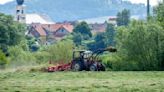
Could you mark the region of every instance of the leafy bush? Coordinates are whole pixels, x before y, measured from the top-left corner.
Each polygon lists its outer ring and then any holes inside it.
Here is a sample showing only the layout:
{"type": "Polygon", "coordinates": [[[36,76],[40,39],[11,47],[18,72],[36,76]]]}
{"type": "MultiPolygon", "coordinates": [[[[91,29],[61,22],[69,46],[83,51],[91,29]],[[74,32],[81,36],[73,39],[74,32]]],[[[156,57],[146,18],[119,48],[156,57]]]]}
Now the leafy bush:
{"type": "Polygon", "coordinates": [[[4,49],[5,47],[5,49],[9,46],[13,46],[19,44],[24,36],[24,32],[26,31],[26,26],[23,24],[16,22],[12,16],[8,15],[7,15],[0,13],[0,21],[1,19],[0,24],[0,33],[1,31],[0,36],[0,43],[1,41],[0,46],[0,48],[4,49]]]}
{"type": "Polygon", "coordinates": [[[33,55],[36,59],[36,63],[40,64],[47,63],[50,59],[50,53],[45,51],[40,51],[33,53],[33,55]]]}
{"type": "Polygon", "coordinates": [[[47,51],[50,55],[50,59],[49,57],[50,61],[56,62],[54,63],[58,63],[61,62],[59,63],[63,62],[62,63],[66,62],[70,62],[72,58],[72,53],[74,45],[72,41],[70,40],[66,40],[68,41],[62,41],[55,44],[51,46],[47,49],[47,51]]]}
{"type": "Polygon", "coordinates": [[[138,63],[134,61],[123,61],[126,59],[124,59],[120,56],[117,54],[106,54],[108,55],[104,55],[100,58],[102,58],[103,62],[109,70],[120,71],[135,71],[139,70],[138,63]]]}
{"type": "Polygon", "coordinates": [[[24,51],[21,47],[17,46],[13,46],[15,47],[11,47],[9,48],[10,58],[9,56],[10,61],[9,66],[13,67],[22,66],[31,65],[36,64],[35,60],[36,62],[36,59],[32,53],[28,51],[24,51]]]}
{"type": "Polygon", "coordinates": [[[72,58],[73,42],[69,40],[66,40],[58,42],[56,44],[49,46],[48,46],[43,50],[35,52],[26,51],[19,46],[19,45],[8,48],[10,49],[8,50],[10,54],[9,58],[10,62],[8,65],[9,67],[13,67],[28,66],[32,65],[43,64],[47,63],[48,65],[48,61],[52,61],[56,63],[59,63],[70,62],[72,58]]]}
{"type": "Polygon", "coordinates": [[[8,61],[4,53],[0,50],[0,68],[2,65],[2,67],[6,64],[7,64],[8,61]]]}
{"type": "Polygon", "coordinates": [[[119,60],[120,62],[120,57],[119,57],[115,54],[108,54],[101,56],[101,58],[103,62],[106,66],[108,69],[113,70],[120,70],[118,68],[119,66],[120,65],[116,63],[118,63],[119,60]],[[119,65],[117,66],[115,65],[119,65]]]}
{"type": "Polygon", "coordinates": [[[162,65],[162,57],[160,57],[162,54],[164,46],[163,44],[164,42],[164,32],[161,27],[156,24],[158,23],[152,23],[154,22],[148,23],[141,21],[134,21],[127,27],[122,27],[118,28],[117,33],[116,39],[117,43],[118,54],[122,59],[122,60],[119,64],[124,66],[125,67],[120,66],[120,70],[146,70],[161,70],[161,69],[164,65],[162,65]]]}

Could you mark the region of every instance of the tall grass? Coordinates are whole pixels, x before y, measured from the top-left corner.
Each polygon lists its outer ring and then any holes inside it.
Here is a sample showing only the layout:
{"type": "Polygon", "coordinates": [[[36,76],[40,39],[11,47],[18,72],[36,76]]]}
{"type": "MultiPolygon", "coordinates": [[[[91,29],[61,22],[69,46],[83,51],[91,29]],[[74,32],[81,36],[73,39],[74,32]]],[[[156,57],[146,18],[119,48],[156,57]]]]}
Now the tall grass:
{"type": "Polygon", "coordinates": [[[25,50],[20,46],[19,45],[17,46],[10,47],[8,51],[9,51],[10,55],[8,58],[10,62],[7,65],[8,68],[14,68],[28,66],[34,66],[39,65],[48,64],[49,62],[50,61],[54,63],[63,63],[70,62],[72,58],[73,44],[73,42],[68,40],[66,41],[61,41],[56,43],[56,44],[49,46],[48,46],[42,50],[35,52],[31,52],[27,50],[25,50]]]}

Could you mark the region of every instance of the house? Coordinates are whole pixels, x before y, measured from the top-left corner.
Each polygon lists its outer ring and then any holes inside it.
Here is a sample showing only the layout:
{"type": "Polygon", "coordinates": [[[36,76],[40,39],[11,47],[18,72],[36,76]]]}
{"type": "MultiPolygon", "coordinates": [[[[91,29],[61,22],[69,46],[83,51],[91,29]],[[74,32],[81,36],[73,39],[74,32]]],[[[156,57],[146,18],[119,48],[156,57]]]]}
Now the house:
{"type": "Polygon", "coordinates": [[[94,34],[101,33],[106,31],[107,23],[98,23],[100,24],[96,23],[94,24],[90,24],[90,26],[92,34],[94,34]]]}
{"type": "Polygon", "coordinates": [[[29,29],[28,34],[31,35],[40,41],[41,44],[44,44],[45,40],[46,42],[47,34],[44,30],[40,24],[33,24],[29,26],[28,29],[28,31],[29,29]]]}
{"type": "Polygon", "coordinates": [[[109,18],[108,16],[108,21],[107,21],[103,23],[94,23],[90,24],[90,28],[93,29],[90,31],[94,34],[101,33],[101,32],[105,32],[108,24],[109,23],[114,25],[117,26],[117,17],[115,16],[110,16],[109,18]]]}
{"type": "Polygon", "coordinates": [[[67,35],[73,32],[73,27],[74,29],[73,25],[72,25],[68,23],[62,23],[58,24],[31,24],[29,28],[29,34],[33,35],[35,38],[39,38],[41,41],[42,42],[43,40],[43,43],[50,42],[52,42],[56,40],[60,40],[67,35]]]}
{"type": "Polygon", "coordinates": [[[113,16],[114,17],[110,17],[108,20],[108,23],[112,24],[116,26],[117,26],[117,17],[113,16]]]}
{"type": "Polygon", "coordinates": [[[54,37],[62,37],[68,34],[68,33],[72,33],[73,29],[73,26],[70,24],[53,24],[49,25],[50,24],[46,25],[43,25],[43,27],[47,33],[50,33],[54,35],[54,37]]]}

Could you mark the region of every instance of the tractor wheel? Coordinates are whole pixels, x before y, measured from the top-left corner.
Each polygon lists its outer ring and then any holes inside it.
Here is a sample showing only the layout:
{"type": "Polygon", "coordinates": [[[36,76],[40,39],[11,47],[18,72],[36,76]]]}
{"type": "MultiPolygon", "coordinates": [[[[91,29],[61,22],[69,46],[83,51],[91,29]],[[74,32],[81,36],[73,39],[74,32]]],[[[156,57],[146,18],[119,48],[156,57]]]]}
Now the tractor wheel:
{"type": "Polygon", "coordinates": [[[81,62],[78,62],[74,63],[72,67],[73,71],[82,71],[83,70],[82,63],[81,62]]]}
{"type": "Polygon", "coordinates": [[[96,64],[95,66],[94,64],[90,66],[89,69],[91,71],[97,71],[97,69],[96,64]]]}

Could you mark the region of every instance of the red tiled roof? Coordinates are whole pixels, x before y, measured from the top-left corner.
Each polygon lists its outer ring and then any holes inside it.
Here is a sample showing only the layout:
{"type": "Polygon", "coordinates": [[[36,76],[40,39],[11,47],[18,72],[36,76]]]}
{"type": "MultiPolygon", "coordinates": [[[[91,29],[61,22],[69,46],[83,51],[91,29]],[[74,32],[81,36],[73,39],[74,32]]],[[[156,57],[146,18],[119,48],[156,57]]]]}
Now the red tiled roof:
{"type": "Polygon", "coordinates": [[[40,36],[46,36],[46,33],[43,28],[40,24],[33,24],[32,26],[35,30],[36,31],[38,32],[40,36]]]}
{"type": "Polygon", "coordinates": [[[58,24],[44,24],[42,25],[46,30],[54,32],[62,26],[58,24]]]}
{"type": "Polygon", "coordinates": [[[63,28],[67,30],[67,31],[71,33],[72,31],[73,33],[73,26],[69,24],[43,24],[42,26],[46,29],[50,31],[55,32],[61,28],[63,28]]]}
{"type": "Polygon", "coordinates": [[[71,25],[67,24],[62,26],[69,32],[72,33],[73,32],[73,28],[75,28],[71,25]]]}
{"type": "Polygon", "coordinates": [[[71,32],[69,33],[73,32],[73,25],[66,23],[64,24],[32,24],[32,26],[35,30],[36,31],[38,32],[40,36],[46,36],[47,34],[46,35],[46,30],[53,32],[55,32],[62,28],[63,28],[69,32],[71,32]]]}

